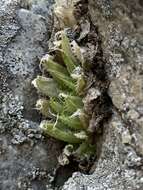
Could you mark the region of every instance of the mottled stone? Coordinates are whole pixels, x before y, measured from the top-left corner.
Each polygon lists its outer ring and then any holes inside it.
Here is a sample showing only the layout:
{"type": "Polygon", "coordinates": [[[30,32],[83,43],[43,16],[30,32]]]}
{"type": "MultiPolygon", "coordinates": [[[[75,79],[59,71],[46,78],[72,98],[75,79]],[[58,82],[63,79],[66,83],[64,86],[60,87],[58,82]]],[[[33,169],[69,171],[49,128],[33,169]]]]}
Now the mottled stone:
{"type": "MultiPolygon", "coordinates": [[[[39,59],[47,52],[48,42],[53,26],[53,22],[50,5],[53,1],[40,0],[27,0],[23,1],[17,0],[1,0],[0,3],[0,89],[0,190],[14,190],[18,189],[25,190],[48,190],[52,189],[50,182],[54,180],[50,173],[56,167],[61,145],[56,141],[44,137],[38,127],[41,117],[34,108],[37,95],[31,84],[32,80],[39,71],[39,59]]],[[[106,72],[100,73],[95,73],[99,76],[107,73],[110,84],[108,92],[113,104],[114,113],[111,120],[104,125],[103,134],[98,146],[98,157],[92,169],[93,174],[87,175],[77,172],[65,183],[63,190],[75,190],[79,189],[98,190],[122,190],[126,189],[131,190],[141,190],[143,186],[143,55],[143,40],[142,36],[143,32],[143,4],[141,0],[134,1],[120,0],[89,0],[89,12],[92,21],[96,27],[102,43],[102,49],[106,72]]],[[[58,180],[64,178],[61,174],[58,180]]],[[[89,49],[90,55],[94,51],[89,49]]],[[[96,92],[97,98],[100,92],[96,92]]]]}
{"type": "Polygon", "coordinates": [[[113,104],[113,109],[116,110],[112,117],[111,121],[107,124],[105,124],[104,129],[101,148],[101,152],[93,170],[93,174],[89,175],[84,175],[80,173],[74,173],[72,177],[68,180],[63,188],[65,190],[89,189],[92,190],[122,190],[126,189],[133,190],[142,189],[143,185],[143,166],[142,162],[143,158],[143,86],[143,37],[143,7],[141,1],[109,0],[89,0],[89,13],[91,16],[92,21],[98,29],[99,35],[101,36],[103,55],[106,60],[106,70],[110,83],[108,92],[113,104]]]}
{"type": "Polygon", "coordinates": [[[121,190],[128,189],[132,190],[139,189],[143,185],[141,181],[143,175],[142,170],[142,158],[135,153],[134,149],[129,146],[129,142],[125,145],[124,143],[121,139],[122,134],[126,131],[124,124],[118,115],[119,114],[114,114],[113,118],[112,119],[109,123],[105,125],[106,128],[103,137],[104,141],[102,145],[102,149],[99,160],[98,161],[95,165],[93,174],[91,175],[84,175],[80,173],[74,173],[72,177],[65,184],[63,188],[63,190],[69,190],[71,189],[76,190],[82,188],[93,190],[100,190],[111,189],[115,190],[117,189],[121,190]],[[140,167],[140,170],[136,170],[133,168],[137,168],[140,167]]]}
{"type": "Polygon", "coordinates": [[[60,144],[57,142],[43,136],[38,126],[39,126],[40,116],[35,109],[35,103],[37,99],[37,95],[31,84],[31,82],[35,76],[35,74],[39,72],[39,59],[44,55],[47,50],[49,37],[51,32],[51,14],[50,1],[43,1],[39,4],[34,2],[28,10],[22,5],[20,0],[1,0],[0,3],[0,190],[16,190],[18,189],[25,190],[29,189],[34,190],[45,190],[50,184],[51,179],[50,175],[57,164],[57,157],[59,156],[60,148],[60,144]]]}

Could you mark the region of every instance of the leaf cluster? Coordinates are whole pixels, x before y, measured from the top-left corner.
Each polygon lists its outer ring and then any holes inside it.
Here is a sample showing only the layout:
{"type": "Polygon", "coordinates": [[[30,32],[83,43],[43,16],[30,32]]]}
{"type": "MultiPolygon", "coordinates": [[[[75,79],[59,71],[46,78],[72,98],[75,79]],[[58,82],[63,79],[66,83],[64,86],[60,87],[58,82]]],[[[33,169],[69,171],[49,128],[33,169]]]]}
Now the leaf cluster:
{"type": "MultiPolygon", "coordinates": [[[[58,46],[57,50],[60,54],[60,58],[57,63],[55,56],[47,55],[42,58],[40,65],[47,71],[50,76],[50,78],[43,76],[37,76],[37,78],[32,81],[33,84],[40,93],[46,97],[41,99],[37,101],[36,107],[46,119],[40,123],[40,127],[43,129],[44,133],[59,140],[66,142],[68,147],[71,144],[72,148],[71,154],[77,155],[78,157],[83,156],[89,156],[93,155],[95,150],[93,145],[91,145],[90,140],[91,134],[87,131],[88,127],[89,121],[88,115],[84,113],[84,106],[83,99],[86,87],[86,78],[82,69],[82,65],[78,59],[74,56],[72,51],[70,42],[66,35],[66,33],[62,30],[60,42],[58,42],[58,46]]],[[[78,47],[78,52],[80,49],[78,47]]]]}

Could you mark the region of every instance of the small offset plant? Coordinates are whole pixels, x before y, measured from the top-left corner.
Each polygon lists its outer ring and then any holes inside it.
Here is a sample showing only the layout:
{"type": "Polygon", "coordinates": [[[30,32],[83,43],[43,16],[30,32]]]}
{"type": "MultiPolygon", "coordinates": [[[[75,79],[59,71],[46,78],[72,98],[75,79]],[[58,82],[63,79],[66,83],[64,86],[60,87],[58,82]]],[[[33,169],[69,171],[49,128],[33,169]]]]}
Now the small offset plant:
{"type": "Polygon", "coordinates": [[[59,162],[63,165],[70,163],[68,159],[71,155],[80,160],[86,158],[88,159],[95,154],[95,147],[91,143],[91,137],[92,133],[88,132],[89,119],[88,115],[84,111],[84,104],[83,102],[86,91],[86,78],[83,71],[82,66],[83,59],[80,48],[76,43],[77,56],[75,57],[72,50],[71,45],[68,38],[64,30],[57,34],[60,35],[60,40],[55,41],[56,47],[54,50],[54,55],[49,54],[43,57],[40,64],[44,70],[46,70],[50,77],[39,76],[31,82],[36,88],[36,89],[45,97],[37,101],[36,107],[47,120],[42,121],[40,125],[45,134],[65,142],[68,144],[64,148],[62,156],[59,158],[59,162]]]}

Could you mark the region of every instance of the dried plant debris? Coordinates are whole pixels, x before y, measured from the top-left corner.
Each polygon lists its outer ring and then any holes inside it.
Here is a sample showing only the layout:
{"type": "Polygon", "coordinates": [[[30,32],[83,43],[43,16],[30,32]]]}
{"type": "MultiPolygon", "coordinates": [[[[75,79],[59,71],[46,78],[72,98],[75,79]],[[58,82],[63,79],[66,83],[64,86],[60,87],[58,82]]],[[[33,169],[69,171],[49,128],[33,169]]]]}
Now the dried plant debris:
{"type": "Polygon", "coordinates": [[[56,16],[58,19],[60,23],[61,27],[70,27],[74,26],[77,22],[75,17],[74,14],[75,5],[78,1],[79,3],[79,0],[56,0],[54,11],[56,16]]]}
{"type": "Polygon", "coordinates": [[[100,50],[99,42],[97,33],[95,29],[87,19],[82,18],[78,25],[74,16],[75,7],[80,7],[80,1],[67,1],[56,1],[55,8],[55,13],[64,27],[62,30],[57,32],[54,36],[52,46],[48,54],[41,59],[40,66],[44,71],[44,76],[38,76],[31,82],[34,86],[43,97],[36,102],[36,107],[43,116],[44,120],[41,122],[40,127],[44,133],[54,138],[62,141],[66,143],[66,145],[58,160],[61,165],[69,164],[71,159],[79,162],[79,167],[83,170],[89,170],[95,159],[95,154],[96,150],[95,145],[95,134],[99,129],[103,121],[108,118],[109,110],[106,104],[107,96],[106,92],[107,88],[106,76],[102,81],[99,76],[98,70],[104,73],[103,67],[104,62],[99,58],[100,50]]]}

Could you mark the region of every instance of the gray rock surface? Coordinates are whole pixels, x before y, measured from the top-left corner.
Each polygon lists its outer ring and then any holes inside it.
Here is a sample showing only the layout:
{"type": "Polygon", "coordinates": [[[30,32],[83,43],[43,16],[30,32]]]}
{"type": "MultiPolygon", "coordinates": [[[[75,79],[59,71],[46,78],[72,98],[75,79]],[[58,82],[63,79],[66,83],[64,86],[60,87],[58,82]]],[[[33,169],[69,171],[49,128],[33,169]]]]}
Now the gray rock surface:
{"type": "MultiPolygon", "coordinates": [[[[23,1],[17,0],[1,0],[0,3],[0,190],[15,190],[19,189],[24,190],[50,190],[51,172],[57,165],[57,157],[60,153],[61,145],[52,139],[44,137],[38,127],[41,116],[34,109],[35,102],[37,99],[36,91],[31,87],[31,81],[40,71],[38,66],[39,59],[46,53],[53,24],[52,14],[50,8],[52,1],[40,0],[27,0],[23,1]]],[[[133,1],[125,0],[89,0],[89,11],[92,21],[98,29],[99,35],[101,35],[103,55],[107,62],[106,68],[110,82],[109,93],[113,103],[113,115],[110,121],[105,124],[104,128],[99,157],[93,168],[93,174],[87,175],[77,172],[65,183],[63,190],[78,190],[82,189],[93,190],[138,190],[143,190],[143,55],[143,5],[142,0],[133,1]]]]}
{"type": "Polygon", "coordinates": [[[59,154],[60,148],[60,144],[49,139],[45,139],[38,128],[40,117],[34,108],[36,99],[37,99],[36,91],[32,88],[31,81],[34,78],[35,74],[39,72],[39,60],[47,50],[48,39],[50,38],[51,24],[51,14],[50,5],[53,3],[49,1],[43,1],[39,2],[33,1],[30,5],[28,1],[12,0],[1,0],[0,3],[0,190],[18,190],[16,189],[29,190],[42,190],[49,189],[49,182],[51,179],[50,174],[57,164],[57,157],[59,154]]]}
{"type": "Polygon", "coordinates": [[[80,173],[74,173],[72,177],[64,185],[63,190],[75,190],[79,189],[96,190],[126,190],[124,189],[133,190],[143,190],[143,111],[143,39],[143,5],[141,0],[136,1],[118,0],[89,0],[89,8],[92,21],[98,28],[99,34],[101,35],[103,54],[107,61],[107,71],[110,82],[109,93],[113,103],[113,115],[111,120],[104,127],[103,139],[101,151],[99,158],[95,164],[93,174],[89,175],[85,175],[80,173]]]}

